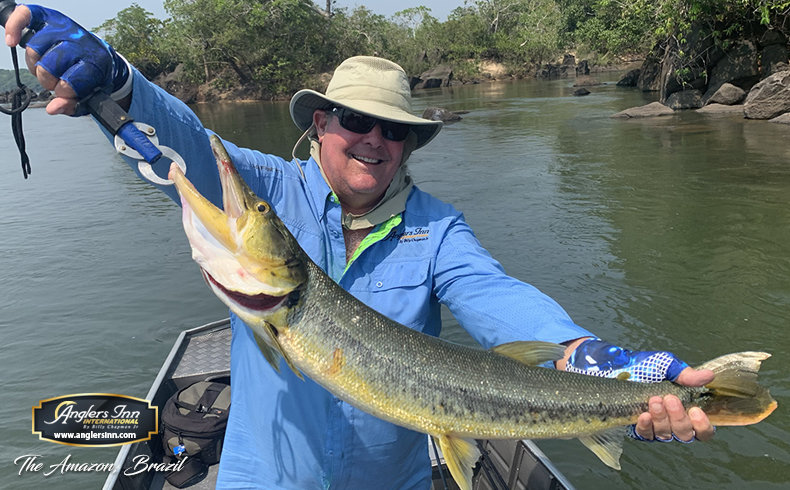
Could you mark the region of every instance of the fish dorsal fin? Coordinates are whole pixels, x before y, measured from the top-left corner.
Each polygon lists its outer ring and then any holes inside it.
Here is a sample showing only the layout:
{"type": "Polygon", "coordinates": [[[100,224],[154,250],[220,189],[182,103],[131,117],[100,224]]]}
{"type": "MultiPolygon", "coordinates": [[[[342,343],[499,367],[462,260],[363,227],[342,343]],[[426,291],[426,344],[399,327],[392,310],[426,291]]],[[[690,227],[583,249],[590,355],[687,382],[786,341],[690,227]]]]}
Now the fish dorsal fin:
{"type": "Polygon", "coordinates": [[[301,379],[304,379],[303,376],[283,350],[277,338],[274,327],[268,323],[264,323],[261,328],[253,328],[255,340],[259,347],[265,358],[276,371],[280,373],[279,366],[279,362],[281,358],[285,360],[290,369],[301,379]],[[262,328],[263,332],[259,332],[262,328]]]}
{"type": "Polygon", "coordinates": [[[496,353],[513,359],[524,364],[531,366],[536,366],[545,362],[560,360],[564,356],[566,347],[562,345],[554,343],[538,341],[516,341],[495,346],[491,350],[496,353]]]}
{"type": "Polygon", "coordinates": [[[623,450],[622,448],[623,440],[626,436],[626,427],[619,427],[596,434],[589,436],[580,437],[579,440],[598,457],[604,463],[608,466],[616,470],[620,470],[621,466],[619,460],[623,450]]]}
{"type": "Polygon", "coordinates": [[[473,468],[480,457],[480,452],[473,441],[447,435],[436,437],[448,468],[452,476],[461,490],[472,490],[472,485],[473,468]]]}

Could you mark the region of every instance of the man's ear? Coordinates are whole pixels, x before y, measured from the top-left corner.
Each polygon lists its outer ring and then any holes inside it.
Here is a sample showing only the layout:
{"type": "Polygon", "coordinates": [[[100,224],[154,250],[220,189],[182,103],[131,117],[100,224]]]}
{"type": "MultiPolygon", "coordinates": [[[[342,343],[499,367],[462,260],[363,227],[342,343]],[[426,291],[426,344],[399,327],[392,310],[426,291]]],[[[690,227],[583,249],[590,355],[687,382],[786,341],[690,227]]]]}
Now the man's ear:
{"type": "Polygon", "coordinates": [[[313,116],[313,123],[316,129],[317,134],[319,139],[325,134],[326,130],[329,120],[329,118],[325,111],[320,109],[314,111],[313,116]]]}

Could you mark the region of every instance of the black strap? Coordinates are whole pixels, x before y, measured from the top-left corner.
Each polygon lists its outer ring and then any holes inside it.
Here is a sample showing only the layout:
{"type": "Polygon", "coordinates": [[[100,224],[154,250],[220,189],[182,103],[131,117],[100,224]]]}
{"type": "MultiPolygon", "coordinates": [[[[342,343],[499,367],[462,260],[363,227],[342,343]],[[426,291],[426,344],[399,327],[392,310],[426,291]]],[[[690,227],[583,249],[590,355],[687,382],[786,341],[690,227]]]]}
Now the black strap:
{"type": "Polygon", "coordinates": [[[31,91],[21,82],[16,49],[11,47],[11,54],[14,68],[17,87],[13,92],[11,96],[11,109],[0,106],[0,112],[11,115],[12,131],[16,143],[20,153],[22,170],[24,178],[27,179],[31,171],[28,154],[27,156],[22,123],[22,113],[28,106],[31,100],[31,91]]]}

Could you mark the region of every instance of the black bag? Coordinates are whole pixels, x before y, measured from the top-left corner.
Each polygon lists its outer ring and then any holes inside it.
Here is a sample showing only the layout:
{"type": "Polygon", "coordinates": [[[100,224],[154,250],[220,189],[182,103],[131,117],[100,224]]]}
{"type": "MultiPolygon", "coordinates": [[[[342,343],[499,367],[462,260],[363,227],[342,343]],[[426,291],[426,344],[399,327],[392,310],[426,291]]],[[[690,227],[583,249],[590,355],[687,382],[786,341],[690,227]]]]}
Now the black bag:
{"type": "Polygon", "coordinates": [[[199,381],[181,390],[172,396],[165,404],[161,418],[162,440],[166,456],[172,461],[188,458],[181,469],[170,473],[165,477],[171,485],[181,488],[196,483],[204,478],[208,470],[208,466],[219,462],[230,406],[230,385],[216,381],[199,381]]]}

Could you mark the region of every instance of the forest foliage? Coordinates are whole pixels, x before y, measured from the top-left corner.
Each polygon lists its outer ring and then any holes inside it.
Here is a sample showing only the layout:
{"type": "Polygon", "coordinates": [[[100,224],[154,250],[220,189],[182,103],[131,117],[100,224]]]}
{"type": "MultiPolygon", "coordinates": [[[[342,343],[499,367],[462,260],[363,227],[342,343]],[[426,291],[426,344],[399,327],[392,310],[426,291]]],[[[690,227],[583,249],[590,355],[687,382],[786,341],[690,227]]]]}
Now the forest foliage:
{"type": "Polygon", "coordinates": [[[159,19],[135,3],[94,29],[148,77],[152,79],[181,65],[188,80],[195,84],[210,84],[220,89],[237,85],[259,87],[266,96],[288,95],[322,72],[328,72],[351,55],[376,55],[392,59],[414,76],[440,63],[451,64],[458,78],[476,77],[480,60],[502,62],[513,75],[528,75],[536,66],[555,61],[568,51],[602,64],[625,56],[645,54],[658,43],[674,37],[681,40],[692,26],[722,44],[759,26],[785,31],[790,0],[467,0],[444,20],[438,20],[426,6],[405,9],[388,18],[363,7],[335,9],[332,0],[320,5],[308,0],[163,0],[167,19],[159,19]]]}

